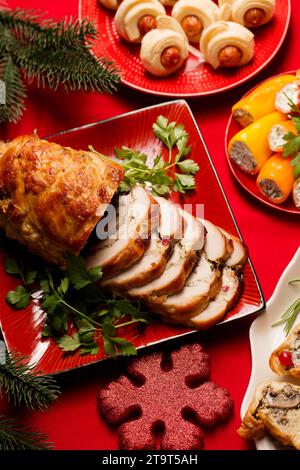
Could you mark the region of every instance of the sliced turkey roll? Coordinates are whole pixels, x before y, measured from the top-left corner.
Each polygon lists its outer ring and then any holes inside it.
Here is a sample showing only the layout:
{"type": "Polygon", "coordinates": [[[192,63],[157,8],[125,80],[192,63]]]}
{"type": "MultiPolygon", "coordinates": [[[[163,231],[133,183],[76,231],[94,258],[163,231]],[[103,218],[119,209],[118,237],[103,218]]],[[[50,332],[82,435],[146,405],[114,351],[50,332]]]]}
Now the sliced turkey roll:
{"type": "Polygon", "coordinates": [[[275,0],[219,0],[219,4],[229,4],[231,7],[231,20],[249,28],[257,27],[265,24],[269,22],[272,18],[274,14],[275,6],[275,0]]]}
{"type": "Polygon", "coordinates": [[[205,309],[211,298],[216,296],[220,288],[220,271],[214,264],[208,261],[204,253],[203,252],[192,273],[188,278],[183,289],[178,293],[168,296],[162,303],[158,303],[157,299],[153,299],[149,305],[151,311],[158,313],[168,318],[170,321],[182,324],[186,324],[188,318],[197,310],[197,312],[205,309]]]}
{"type": "Polygon", "coordinates": [[[147,301],[153,301],[164,302],[164,295],[169,295],[182,289],[198,258],[198,251],[202,249],[205,241],[205,231],[204,227],[200,221],[191,215],[181,209],[179,209],[184,221],[184,237],[175,245],[173,254],[168,261],[162,275],[153,281],[143,286],[129,290],[127,293],[130,297],[138,298],[147,301]]]}
{"type": "Polygon", "coordinates": [[[204,247],[204,250],[209,261],[218,262],[222,262],[229,258],[233,251],[233,242],[223,234],[221,230],[209,221],[204,219],[199,219],[204,225],[207,231],[207,234],[204,247]]]}
{"type": "Polygon", "coordinates": [[[140,43],[144,35],[157,27],[157,15],[165,15],[165,9],[161,3],[157,0],[123,0],[118,9],[115,16],[115,26],[118,33],[124,40],[131,42],[140,43]]]}
{"type": "Polygon", "coordinates": [[[154,75],[159,76],[167,76],[177,71],[184,63],[188,57],[188,40],[183,30],[178,22],[174,18],[164,15],[156,17],[157,28],[150,31],[143,37],[141,45],[140,57],[145,69],[154,75]]]}
{"type": "Polygon", "coordinates": [[[141,286],[145,285],[161,275],[165,268],[167,262],[173,251],[174,242],[181,232],[182,218],[175,206],[163,197],[155,197],[156,201],[159,203],[160,213],[160,221],[158,229],[152,233],[150,243],[141,259],[136,262],[132,267],[115,276],[101,282],[102,287],[113,289],[119,291],[141,286]]]}
{"type": "Polygon", "coordinates": [[[142,257],[146,249],[149,244],[152,231],[157,227],[159,219],[159,206],[152,196],[141,186],[135,186],[128,195],[120,196],[116,220],[116,222],[106,239],[100,241],[93,246],[89,255],[86,260],[87,269],[100,266],[106,276],[118,273],[129,267],[142,257]]]}
{"type": "Polygon", "coordinates": [[[248,257],[248,250],[244,243],[238,238],[225,231],[224,229],[220,228],[219,228],[224,235],[233,243],[233,250],[231,254],[227,260],[226,261],[226,265],[230,267],[239,267],[243,266],[246,262],[248,257]]]}
{"type": "Polygon", "coordinates": [[[216,21],[222,19],[226,20],[229,19],[230,11],[229,7],[229,15],[221,18],[221,11],[215,3],[211,0],[179,0],[174,6],[172,12],[172,17],[174,17],[182,27],[190,42],[199,42],[202,31],[216,21]]]}
{"type": "Polygon", "coordinates": [[[202,311],[198,313],[197,310],[194,311],[195,315],[185,324],[199,329],[206,329],[212,326],[222,320],[228,310],[230,310],[237,302],[240,296],[242,285],[241,280],[236,271],[226,266],[224,266],[222,274],[222,282],[220,290],[216,297],[210,301],[206,308],[202,311]]]}
{"type": "Polygon", "coordinates": [[[208,27],[202,34],[200,42],[200,49],[203,54],[206,61],[215,69],[222,67],[230,68],[242,66],[248,63],[253,58],[254,52],[254,36],[252,32],[240,24],[228,21],[217,21],[208,27]]]}
{"type": "Polygon", "coordinates": [[[99,0],[102,5],[109,9],[116,11],[118,8],[122,0],[99,0]]]}

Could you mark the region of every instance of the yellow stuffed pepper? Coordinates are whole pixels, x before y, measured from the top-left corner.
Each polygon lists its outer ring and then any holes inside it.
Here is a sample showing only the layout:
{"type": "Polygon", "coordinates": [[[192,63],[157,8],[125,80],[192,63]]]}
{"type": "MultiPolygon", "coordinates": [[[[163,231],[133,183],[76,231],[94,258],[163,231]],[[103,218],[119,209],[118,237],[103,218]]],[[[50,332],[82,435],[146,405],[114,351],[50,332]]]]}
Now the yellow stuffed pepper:
{"type": "Polygon", "coordinates": [[[273,126],[287,119],[285,116],[278,112],[274,112],[256,121],[236,134],[230,141],[228,149],[230,159],[244,172],[255,175],[257,175],[267,160],[273,153],[269,146],[269,140],[268,140],[270,131],[273,126]]]}
{"type": "Polygon", "coordinates": [[[291,164],[292,157],[287,158],[283,158],[281,154],[275,153],[265,164],[258,175],[257,182],[257,186],[260,192],[269,200],[277,204],[281,204],[289,197],[293,190],[294,182],[294,170],[291,164]]]}
{"type": "Polygon", "coordinates": [[[240,123],[244,128],[256,120],[266,115],[276,111],[275,102],[276,94],[289,84],[296,81],[299,76],[290,74],[285,74],[266,81],[256,88],[233,106],[232,111],[235,120],[240,123]]]}

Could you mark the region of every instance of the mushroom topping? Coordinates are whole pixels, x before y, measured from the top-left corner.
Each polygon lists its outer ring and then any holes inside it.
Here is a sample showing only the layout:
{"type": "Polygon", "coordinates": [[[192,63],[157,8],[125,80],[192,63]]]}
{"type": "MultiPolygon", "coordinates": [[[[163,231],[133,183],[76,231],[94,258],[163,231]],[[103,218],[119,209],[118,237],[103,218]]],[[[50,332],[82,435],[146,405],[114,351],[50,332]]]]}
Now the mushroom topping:
{"type": "Polygon", "coordinates": [[[300,403],[300,394],[294,391],[290,386],[286,386],[281,392],[277,394],[270,390],[266,393],[266,400],[269,407],[274,408],[280,408],[289,409],[296,408],[300,403]]]}

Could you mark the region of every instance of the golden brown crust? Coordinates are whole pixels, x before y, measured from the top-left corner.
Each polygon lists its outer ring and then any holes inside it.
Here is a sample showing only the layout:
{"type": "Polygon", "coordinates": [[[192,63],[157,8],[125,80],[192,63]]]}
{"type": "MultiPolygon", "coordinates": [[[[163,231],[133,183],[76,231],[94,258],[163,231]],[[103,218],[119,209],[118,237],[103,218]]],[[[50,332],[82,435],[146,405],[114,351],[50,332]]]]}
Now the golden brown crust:
{"type": "Polygon", "coordinates": [[[286,340],[271,354],[269,361],[270,368],[277,374],[280,376],[291,376],[296,378],[300,378],[300,367],[285,368],[279,361],[279,354],[284,351],[289,351],[293,348],[292,344],[296,337],[300,336],[300,323],[295,326],[288,336],[286,340]]]}
{"type": "Polygon", "coordinates": [[[63,265],[64,261],[63,254],[68,251],[78,255],[93,229],[103,214],[107,205],[111,200],[123,177],[124,171],[118,164],[103,158],[92,152],[78,151],[45,141],[33,135],[26,135],[17,138],[1,147],[2,156],[0,160],[0,226],[5,230],[8,237],[15,239],[46,260],[52,263],[63,265]]]}
{"type": "Polygon", "coordinates": [[[253,398],[244,417],[241,427],[237,431],[240,436],[247,439],[258,439],[264,436],[267,431],[275,437],[278,441],[284,445],[294,446],[298,451],[300,447],[299,433],[294,431],[293,427],[286,426],[282,426],[270,417],[268,408],[261,404],[264,396],[266,388],[269,388],[276,393],[280,393],[285,387],[291,387],[299,393],[300,387],[284,382],[269,382],[265,381],[258,385],[253,398]]]}

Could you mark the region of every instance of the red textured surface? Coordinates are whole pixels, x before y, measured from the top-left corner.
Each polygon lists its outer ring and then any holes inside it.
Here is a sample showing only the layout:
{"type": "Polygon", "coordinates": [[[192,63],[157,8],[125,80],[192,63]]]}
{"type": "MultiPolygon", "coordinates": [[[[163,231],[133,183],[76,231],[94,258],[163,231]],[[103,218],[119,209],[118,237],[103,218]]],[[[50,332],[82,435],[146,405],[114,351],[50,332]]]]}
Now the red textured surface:
{"type": "MultiPolygon", "coordinates": [[[[230,160],[228,152],[228,146],[230,141],[234,136],[237,132],[239,132],[242,128],[234,119],[232,115],[231,115],[228,121],[226,132],[226,137],[225,148],[229,166],[234,176],[239,183],[251,196],[256,198],[260,202],[267,205],[276,210],[283,212],[300,216],[300,209],[297,209],[293,201],[292,195],[282,204],[276,204],[264,197],[258,189],[256,183],[257,176],[248,175],[244,172],[236,165],[230,160]]],[[[297,71],[289,71],[293,74],[297,71]]],[[[249,90],[249,94],[250,92],[253,90],[249,90]]]]}
{"type": "MultiPolygon", "coordinates": [[[[193,148],[190,156],[197,161],[201,170],[195,178],[198,190],[176,202],[186,204],[186,209],[196,214],[196,204],[199,204],[200,211],[204,210],[204,217],[233,234],[238,235],[233,219],[204,147],[190,111],[184,100],[169,104],[156,106],[98,124],[87,126],[54,136],[50,139],[62,145],[70,146],[76,149],[87,149],[90,144],[102,153],[108,156],[114,156],[114,148],[125,146],[139,149],[152,157],[164,152],[163,146],[155,137],[152,131],[152,125],[162,113],[171,122],[182,123],[189,134],[193,148]],[[128,136],[127,128],[133,129],[128,136]]],[[[16,312],[8,307],[5,301],[5,296],[15,280],[5,274],[2,263],[0,267],[1,278],[0,291],[0,323],[9,351],[18,351],[22,356],[26,356],[30,364],[34,364],[37,371],[50,374],[68,370],[77,367],[98,361],[104,357],[103,344],[100,340],[99,354],[93,356],[77,353],[66,355],[52,339],[41,339],[41,332],[44,322],[44,314],[36,300],[24,311],[16,312]]],[[[249,262],[244,268],[244,288],[240,299],[233,309],[229,311],[224,320],[228,321],[248,315],[261,309],[264,304],[256,278],[249,262]]],[[[159,320],[154,322],[138,336],[136,330],[131,327],[129,331],[124,332],[129,340],[136,337],[133,341],[137,347],[147,345],[190,332],[192,329],[168,325],[159,320]]],[[[0,253],[0,258],[4,256],[5,248],[0,253]]]]}
{"type": "MultiPolygon", "coordinates": [[[[231,106],[252,86],[269,76],[299,68],[300,14],[298,0],[292,0],[292,17],[288,37],[275,60],[256,78],[239,88],[222,95],[190,101],[191,106],[201,130],[248,247],[266,298],[269,298],[283,270],[294,254],[299,245],[299,219],[287,214],[282,214],[258,203],[240,188],[230,173],[224,151],[224,137],[231,106]]],[[[34,426],[47,433],[58,449],[117,449],[117,432],[98,417],[96,397],[100,384],[108,381],[118,366],[117,362],[109,361],[103,364],[82,369],[59,379],[63,390],[61,398],[44,413],[19,412],[25,424],[34,426]]],[[[114,116],[126,112],[160,102],[161,99],[122,87],[117,96],[102,96],[95,94],[52,92],[31,87],[28,93],[27,110],[22,121],[15,125],[1,126],[1,138],[11,138],[38,128],[40,135],[47,135],[67,129],[114,116]]],[[[225,325],[207,333],[199,335],[212,360],[212,380],[229,390],[235,403],[234,415],[228,424],[205,436],[205,449],[246,449],[252,446],[235,433],[240,424],[239,408],[247,386],[251,369],[251,360],[248,337],[251,318],[225,325]]],[[[58,19],[65,15],[77,16],[77,0],[56,1],[34,0],[9,0],[10,5],[44,10],[53,18],[58,19]]],[[[18,414],[6,406],[4,400],[1,404],[1,411],[18,414]]]]}
{"type": "Polygon", "coordinates": [[[132,450],[158,449],[163,450],[198,450],[203,448],[204,435],[203,430],[212,430],[218,425],[227,421],[231,414],[234,404],[227,390],[210,381],[210,368],[209,357],[199,343],[185,345],[169,354],[154,353],[146,354],[131,361],[126,373],[102,389],[99,394],[99,408],[102,415],[112,424],[119,425],[119,441],[121,449],[132,450]]]}
{"type": "Polygon", "coordinates": [[[101,37],[93,49],[97,57],[108,56],[114,59],[122,74],[123,82],[138,90],[165,96],[197,96],[215,93],[232,88],[237,83],[242,83],[255,75],[266,66],[277,52],[286,33],[289,20],[289,0],[276,0],[276,7],[274,16],[271,22],[255,31],[255,55],[252,61],[244,67],[226,71],[222,70],[214,71],[210,65],[204,62],[200,63],[199,58],[190,54],[185,66],[178,73],[163,79],[159,79],[146,72],[139,58],[140,50],[139,45],[129,44],[121,39],[116,30],[113,19],[115,13],[98,4],[100,0],[80,0],[80,10],[81,18],[90,17],[98,26],[101,37]]]}

